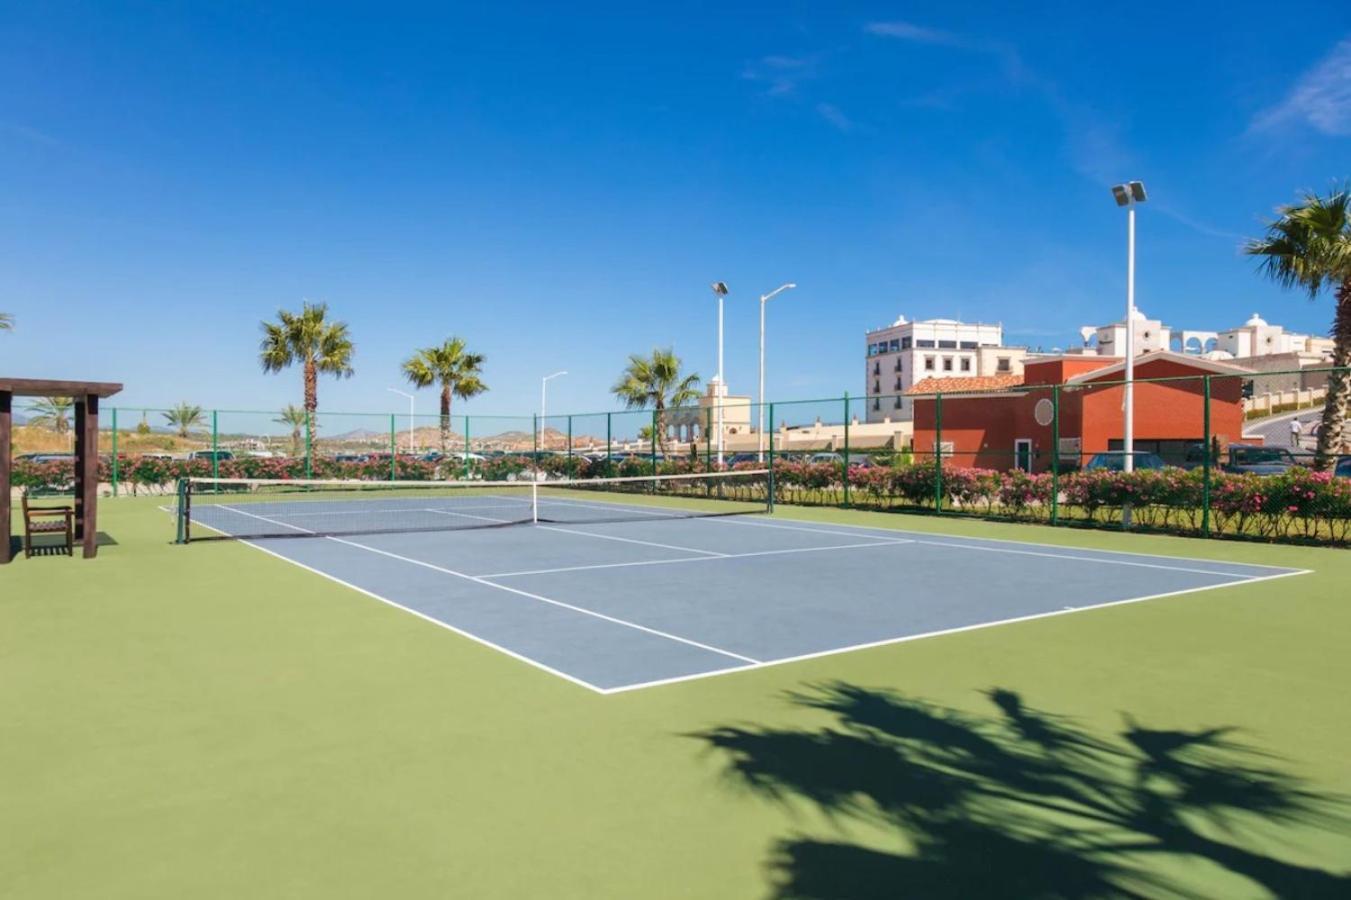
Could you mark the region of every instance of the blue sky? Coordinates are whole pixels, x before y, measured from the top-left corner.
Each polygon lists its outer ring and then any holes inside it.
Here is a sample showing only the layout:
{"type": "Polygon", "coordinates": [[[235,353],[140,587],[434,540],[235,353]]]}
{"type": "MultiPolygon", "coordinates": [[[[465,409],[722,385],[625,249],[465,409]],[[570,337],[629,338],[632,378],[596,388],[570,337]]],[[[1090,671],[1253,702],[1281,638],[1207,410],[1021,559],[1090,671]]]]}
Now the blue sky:
{"type": "Polygon", "coordinates": [[[358,341],[355,379],[321,385],[322,409],[396,411],[399,361],[412,349],[457,333],[486,355],[490,393],[456,411],[531,412],[541,374],[568,369],[551,387],[551,409],[594,410],[612,407],[607,391],[629,353],[671,344],[705,378],[716,372],[713,279],[729,283],[727,370],[734,391],[754,391],[757,295],[791,279],[801,286],[770,305],[769,396],[780,399],[860,392],[864,331],[902,315],[1004,322],[1008,342],[1053,347],[1073,342],[1079,326],[1119,317],[1124,291],[1124,219],[1107,190],[1117,180],[1144,179],[1152,195],[1139,220],[1139,306],[1176,327],[1224,328],[1259,310],[1271,321],[1324,334],[1332,309],[1262,282],[1236,248],[1280,202],[1351,176],[1351,4],[1285,2],[1277,16],[1258,4],[1046,5],[1034,15],[1002,4],[671,4],[654,12],[631,4],[162,4],[6,4],[0,17],[0,306],[17,317],[17,331],[0,335],[0,368],[5,374],[123,380],[125,406],[189,401],[209,406],[271,409],[298,398],[300,374],[262,375],[255,360],[259,320],[306,298],[327,301],[358,341]]]}

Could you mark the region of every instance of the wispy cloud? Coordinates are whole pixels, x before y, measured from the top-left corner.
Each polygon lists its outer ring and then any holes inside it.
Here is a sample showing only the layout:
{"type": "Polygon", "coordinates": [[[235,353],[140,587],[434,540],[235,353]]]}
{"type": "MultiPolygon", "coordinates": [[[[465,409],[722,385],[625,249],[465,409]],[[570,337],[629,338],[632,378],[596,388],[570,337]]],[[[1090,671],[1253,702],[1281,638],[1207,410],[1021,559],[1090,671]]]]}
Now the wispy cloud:
{"type": "Polygon", "coordinates": [[[824,102],[816,104],[816,111],[824,120],[841,132],[848,133],[854,129],[855,123],[835,105],[824,102]]]}
{"type": "Polygon", "coordinates": [[[1326,57],[1301,76],[1291,91],[1281,103],[1258,114],[1250,124],[1250,131],[1265,131],[1294,122],[1304,123],[1325,134],[1337,136],[1351,135],[1351,37],[1341,40],[1326,57]]]}
{"type": "Polygon", "coordinates": [[[28,142],[48,147],[59,147],[63,146],[62,142],[58,139],[34,128],[21,124],[9,122],[0,122],[0,134],[10,135],[28,142]]]}
{"type": "Polygon", "coordinates": [[[864,30],[869,34],[920,43],[948,46],[967,47],[969,43],[965,38],[950,32],[919,25],[910,22],[898,21],[873,22],[865,25],[864,30]]]}
{"type": "Polygon", "coordinates": [[[818,58],[814,56],[799,57],[782,55],[770,55],[746,64],[742,72],[743,79],[764,85],[766,93],[771,96],[784,96],[794,94],[800,83],[816,77],[818,68],[818,58]]]}

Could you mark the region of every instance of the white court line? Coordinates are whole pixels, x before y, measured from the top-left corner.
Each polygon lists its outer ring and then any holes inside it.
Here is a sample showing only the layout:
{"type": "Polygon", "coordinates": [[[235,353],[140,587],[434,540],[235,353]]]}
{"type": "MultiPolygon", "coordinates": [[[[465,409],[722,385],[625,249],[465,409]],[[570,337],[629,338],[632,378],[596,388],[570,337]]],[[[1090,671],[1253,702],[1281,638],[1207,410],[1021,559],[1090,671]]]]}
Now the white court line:
{"type": "Polygon", "coordinates": [[[611,535],[599,534],[550,525],[537,525],[536,527],[545,530],[577,535],[618,542],[629,543],[685,552],[706,554],[712,557],[724,557],[729,555],[721,552],[655,542],[611,535]]]}
{"type": "Polygon", "coordinates": [[[1095,610],[1222,588],[1226,588],[1299,575],[1310,574],[1311,570],[1295,570],[1272,575],[1258,576],[1243,581],[1202,586],[1161,593],[1014,617],[864,643],[764,661],[752,666],[738,666],[674,677],[601,689],[600,693],[610,695],[707,678],[730,673],[749,671],[930,638],[1059,616],[1088,612],[1095,610]]]}
{"type": "MultiPolygon", "coordinates": [[[[727,657],[753,664],[760,660],[653,628],[543,596],[486,580],[482,578],[352,541],[332,536],[319,536],[326,540],[353,547],[497,589],[653,635],[727,657]]],[[[276,521],[225,505],[220,506],[226,509],[299,531],[308,531],[299,527],[276,521]]]]}
{"type": "Polygon", "coordinates": [[[867,543],[834,545],[821,547],[794,548],[719,555],[715,556],[683,557],[658,560],[649,560],[576,566],[509,572],[483,574],[476,577],[488,579],[555,573],[669,564],[674,563],[701,562],[711,562],[721,560],[850,549],[874,548],[915,543],[905,539],[892,541],[875,541],[867,543]]]}
{"type": "MultiPolygon", "coordinates": [[[[913,538],[915,543],[960,549],[1044,557],[1091,563],[1097,563],[1185,572],[1231,578],[1245,578],[1244,574],[1187,567],[1114,559],[1109,557],[1126,551],[1112,551],[1083,548],[1084,552],[1109,554],[1108,557],[1082,556],[1066,553],[1056,553],[998,547],[991,547],[955,542],[962,540],[999,540],[983,538],[964,538],[952,534],[953,541],[913,538]]],[[[708,520],[756,527],[803,530],[797,527],[729,518],[708,520]]],[[[1254,564],[1234,563],[1239,566],[1258,568],[1281,568],[1254,564]]],[[[1021,543],[1030,546],[1059,546],[1016,541],[1003,541],[1003,543],[1021,543]]],[[[1196,562],[1203,561],[1179,557],[1160,556],[1159,558],[1196,562]]],[[[925,534],[921,532],[908,532],[897,530],[897,534],[925,534]]],[[[848,532],[824,532],[845,536],[848,532]]],[[[1152,556],[1152,554],[1130,553],[1139,556],[1152,556]]]]}

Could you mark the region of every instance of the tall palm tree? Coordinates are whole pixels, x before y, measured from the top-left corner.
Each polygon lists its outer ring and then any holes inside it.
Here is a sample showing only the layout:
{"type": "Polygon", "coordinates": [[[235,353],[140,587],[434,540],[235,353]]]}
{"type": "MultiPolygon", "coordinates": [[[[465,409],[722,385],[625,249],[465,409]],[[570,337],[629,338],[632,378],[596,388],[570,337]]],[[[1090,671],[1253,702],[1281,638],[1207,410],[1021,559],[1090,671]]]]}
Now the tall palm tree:
{"type": "Polygon", "coordinates": [[[300,457],[302,443],[301,438],[302,430],[307,422],[307,415],[304,409],[293,404],[289,404],[281,410],[278,418],[272,421],[280,424],[289,425],[291,429],[291,457],[300,457]]]}
{"type": "Polygon", "coordinates": [[[12,315],[7,313],[0,313],[0,331],[6,331],[13,330],[14,326],[14,320],[12,315]]]}
{"type": "Polygon", "coordinates": [[[653,409],[658,441],[665,452],[665,409],[682,406],[697,399],[700,395],[698,388],[701,380],[697,374],[681,376],[681,361],[671,348],[663,349],[655,348],[650,357],[639,354],[630,355],[628,364],[620,378],[611,388],[612,393],[630,409],[653,409]]]}
{"type": "Polygon", "coordinates": [[[418,349],[415,354],[404,362],[402,368],[405,378],[416,387],[421,388],[437,384],[441,385],[440,404],[440,439],[442,456],[447,455],[450,431],[452,396],[465,400],[489,390],[482,380],[482,367],[486,358],[481,354],[467,352],[463,338],[452,336],[441,345],[418,349]]]}
{"type": "Polygon", "coordinates": [[[162,414],[168,424],[177,428],[177,435],[181,438],[187,438],[191,428],[202,425],[204,420],[202,407],[182,402],[162,414]]]}
{"type": "Polygon", "coordinates": [[[1315,455],[1315,468],[1326,469],[1337,454],[1346,452],[1345,427],[1350,384],[1347,368],[1351,366],[1351,187],[1335,190],[1324,198],[1307,191],[1299,203],[1278,208],[1279,218],[1268,225],[1266,237],[1248,242],[1244,252],[1261,258],[1260,270],[1283,287],[1307,290],[1312,300],[1327,285],[1334,293],[1334,313],[1331,334],[1334,341],[1333,371],[1329,373],[1326,400],[1315,455]]]}
{"type": "Polygon", "coordinates": [[[317,379],[319,373],[330,374],[340,378],[350,377],[354,372],[351,362],[355,350],[346,323],[329,321],[327,317],[327,305],[323,303],[312,304],[305,301],[299,314],[279,309],[277,322],[262,322],[263,337],[260,343],[260,362],[265,372],[276,373],[296,363],[303,366],[304,392],[304,408],[312,435],[314,431],[314,415],[317,408],[317,379]]]}
{"type": "Polygon", "coordinates": [[[70,412],[73,406],[73,399],[69,397],[43,397],[28,404],[27,411],[32,414],[28,419],[28,424],[53,431],[60,435],[67,434],[71,429],[70,412]]]}

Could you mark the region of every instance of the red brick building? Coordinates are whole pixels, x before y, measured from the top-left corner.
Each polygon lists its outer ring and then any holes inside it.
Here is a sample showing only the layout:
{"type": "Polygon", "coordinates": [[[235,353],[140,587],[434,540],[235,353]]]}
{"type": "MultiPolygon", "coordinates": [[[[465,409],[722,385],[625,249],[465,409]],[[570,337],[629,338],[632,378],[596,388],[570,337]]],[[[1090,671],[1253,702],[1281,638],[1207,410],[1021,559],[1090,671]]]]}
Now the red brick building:
{"type": "MultiPolygon", "coordinates": [[[[961,465],[1000,469],[1049,470],[1053,456],[1053,385],[1062,384],[1059,399],[1060,457],[1063,465],[1083,464],[1095,453],[1122,448],[1124,362],[1119,358],[1069,355],[1043,359],[1028,359],[1022,376],[996,376],[992,378],[925,379],[906,393],[914,397],[914,449],[924,457],[933,452],[938,439],[939,401],[933,394],[941,392],[941,437],[944,456],[961,465]]],[[[1211,376],[1210,433],[1223,445],[1241,441],[1243,422],[1242,384],[1251,371],[1232,364],[1161,351],[1137,357],[1135,368],[1135,450],[1155,452],[1171,463],[1183,463],[1189,447],[1202,443],[1205,433],[1204,376],[1211,376]],[[1139,383],[1148,379],[1180,379],[1153,383],[1139,383]]]]}

